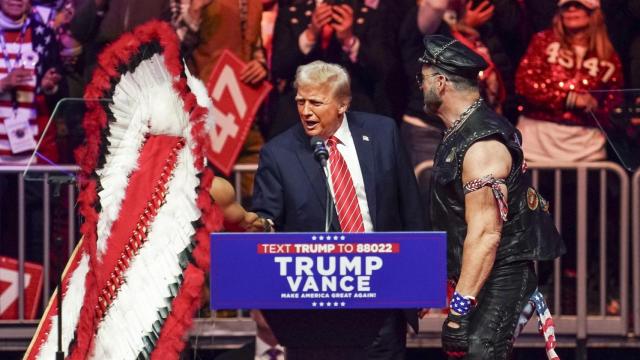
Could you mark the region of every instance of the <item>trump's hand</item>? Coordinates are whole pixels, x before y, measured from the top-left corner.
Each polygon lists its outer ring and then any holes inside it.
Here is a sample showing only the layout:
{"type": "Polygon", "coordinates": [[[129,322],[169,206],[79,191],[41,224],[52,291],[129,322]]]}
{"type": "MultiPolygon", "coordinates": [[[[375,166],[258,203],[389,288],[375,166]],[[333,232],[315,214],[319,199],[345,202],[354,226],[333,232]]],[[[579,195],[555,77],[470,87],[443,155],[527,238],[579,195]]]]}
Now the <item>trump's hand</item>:
{"type": "Polygon", "coordinates": [[[247,232],[274,232],[270,222],[267,219],[259,217],[256,213],[251,212],[247,212],[244,219],[240,224],[247,232]]]}

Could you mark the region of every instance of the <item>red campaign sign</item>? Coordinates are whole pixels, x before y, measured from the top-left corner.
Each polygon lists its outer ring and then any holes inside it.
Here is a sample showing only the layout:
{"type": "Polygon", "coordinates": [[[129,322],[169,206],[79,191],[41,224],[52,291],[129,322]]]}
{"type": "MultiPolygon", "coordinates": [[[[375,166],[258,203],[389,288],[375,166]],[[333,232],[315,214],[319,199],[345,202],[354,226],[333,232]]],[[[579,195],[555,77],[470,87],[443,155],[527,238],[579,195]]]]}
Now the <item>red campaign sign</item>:
{"type": "Polygon", "coordinates": [[[214,130],[210,133],[211,147],[208,151],[208,158],[214,166],[228,176],[231,172],[251,127],[255,114],[272,87],[267,81],[263,81],[260,86],[251,86],[240,81],[240,75],[246,64],[228,50],[224,50],[213,70],[207,84],[207,89],[213,103],[213,116],[215,125],[214,130]]]}
{"type": "MultiPolygon", "coordinates": [[[[18,261],[12,258],[0,256],[0,319],[18,319],[19,288],[18,281],[18,261]]],[[[41,265],[25,262],[24,268],[24,272],[25,319],[35,319],[40,299],[43,282],[43,268],[41,265]]]]}

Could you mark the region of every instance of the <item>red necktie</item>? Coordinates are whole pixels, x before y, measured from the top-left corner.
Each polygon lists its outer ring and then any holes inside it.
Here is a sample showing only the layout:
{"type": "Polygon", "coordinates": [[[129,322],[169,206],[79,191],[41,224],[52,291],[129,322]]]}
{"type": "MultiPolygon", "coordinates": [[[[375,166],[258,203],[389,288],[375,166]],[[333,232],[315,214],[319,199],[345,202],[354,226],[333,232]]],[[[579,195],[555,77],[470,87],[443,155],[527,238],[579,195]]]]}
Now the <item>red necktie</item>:
{"type": "Polygon", "coordinates": [[[343,232],[364,232],[364,225],[354,185],[348,168],[346,162],[336,147],[338,139],[333,136],[326,141],[329,149],[329,157],[331,176],[339,222],[343,232]]]}

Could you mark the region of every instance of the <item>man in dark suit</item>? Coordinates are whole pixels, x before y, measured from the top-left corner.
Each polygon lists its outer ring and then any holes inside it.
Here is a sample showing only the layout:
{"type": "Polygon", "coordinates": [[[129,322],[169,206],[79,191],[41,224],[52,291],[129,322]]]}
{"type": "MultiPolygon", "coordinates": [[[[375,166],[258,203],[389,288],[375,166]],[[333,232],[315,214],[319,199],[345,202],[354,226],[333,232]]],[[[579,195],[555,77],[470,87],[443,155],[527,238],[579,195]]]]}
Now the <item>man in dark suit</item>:
{"type": "MultiPolygon", "coordinates": [[[[330,231],[357,232],[382,231],[423,231],[423,211],[419,200],[416,181],[398,134],[396,126],[392,119],[374,114],[347,111],[351,97],[349,77],[345,69],[338,65],[317,61],[297,68],[295,84],[297,91],[295,99],[300,119],[299,123],[266,144],[262,150],[254,187],[253,206],[255,212],[270,222],[276,231],[291,232],[325,231],[326,188],[324,171],[314,156],[310,143],[310,137],[320,137],[326,144],[329,153],[326,180],[329,184],[335,206],[330,231]]],[[[368,359],[403,359],[406,336],[406,320],[417,329],[417,310],[404,313],[398,311],[389,319],[368,353],[368,359]]]]}

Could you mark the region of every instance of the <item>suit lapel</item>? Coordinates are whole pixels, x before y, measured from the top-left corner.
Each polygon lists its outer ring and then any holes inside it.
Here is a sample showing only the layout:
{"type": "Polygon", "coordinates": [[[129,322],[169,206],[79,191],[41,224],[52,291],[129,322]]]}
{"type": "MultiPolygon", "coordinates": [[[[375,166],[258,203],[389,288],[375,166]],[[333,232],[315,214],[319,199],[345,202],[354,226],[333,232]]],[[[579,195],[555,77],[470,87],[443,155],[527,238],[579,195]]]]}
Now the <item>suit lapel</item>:
{"type": "Polygon", "coordinates": [[[370,215],[374,230],[376,229],[376,208],[375,165],[373,153],[374,153],[374,139],[371,134],[364,129],[362,124],[359,120],[356,115],[348,112],[347,116],[349,124],[349,129],[352,135],[362,173],[370,215]]]}
{"type": "MultiPolygon", "coordinates": [[[[318,202],[323,214],[325,213],[326,205],[326,194],[327,188],[325,182],[325,176],[319,163],[314,157],[310,146],[308,143],[308,138],[301,126],[297,132],[299,143],[299,149],[296,153],[297,156],[318,202]]],[[[339,231],[340,227],[337,218],[337,212],[334,205],[331,231],[339,231]]]]}

